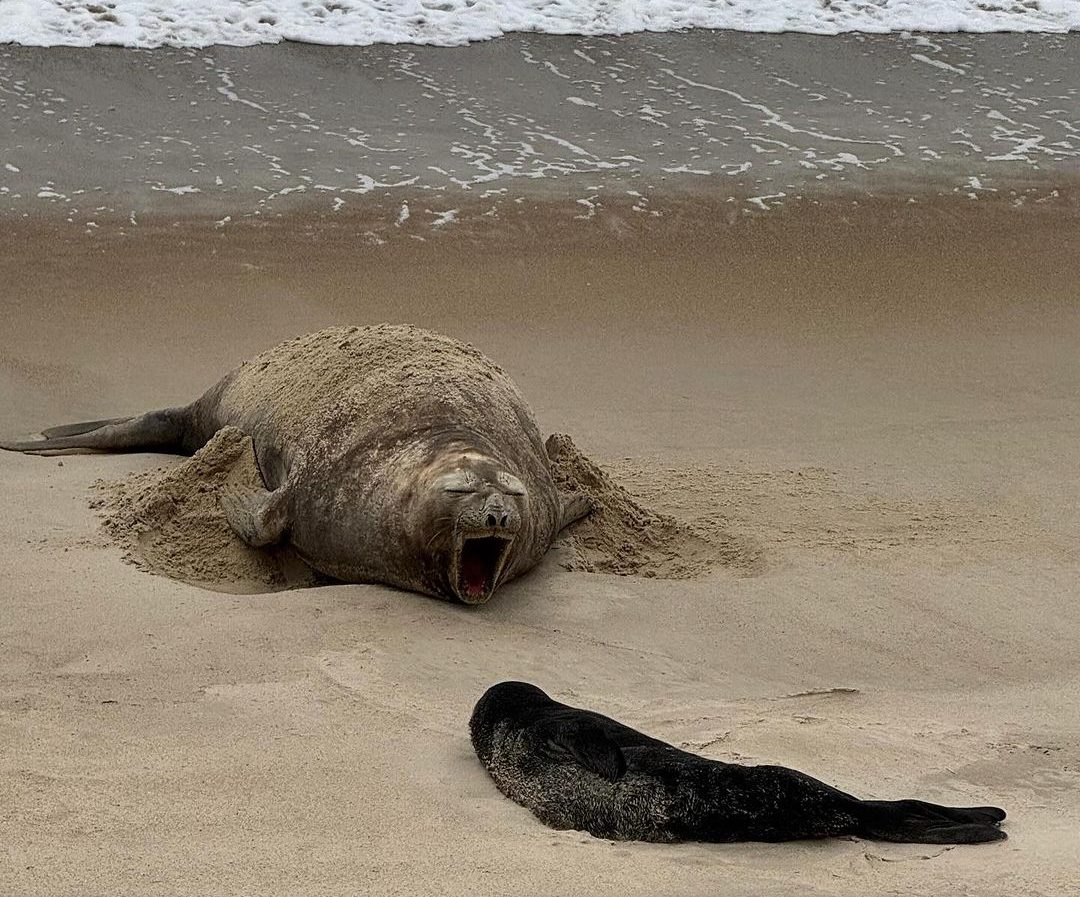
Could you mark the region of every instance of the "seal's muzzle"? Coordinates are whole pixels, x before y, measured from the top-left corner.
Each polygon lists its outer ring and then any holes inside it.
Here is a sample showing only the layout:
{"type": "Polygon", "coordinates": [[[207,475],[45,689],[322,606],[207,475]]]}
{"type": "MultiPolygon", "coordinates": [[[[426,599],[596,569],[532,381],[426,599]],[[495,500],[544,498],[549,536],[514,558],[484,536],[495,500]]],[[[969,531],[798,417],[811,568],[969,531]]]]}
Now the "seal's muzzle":
{"type": "Polygon", "coordinates": [[[463,455],[461,466],[440,475],[436,482],[454,509],[455,522],[448,574],[450,590],[457,599],[467,604],[482,604],[490,598],[504,577],[510,573],[512,548],[522,530],[523,512],[528,508],[526,487],[519,478],[500,468],[492,461],[463,455]]]}

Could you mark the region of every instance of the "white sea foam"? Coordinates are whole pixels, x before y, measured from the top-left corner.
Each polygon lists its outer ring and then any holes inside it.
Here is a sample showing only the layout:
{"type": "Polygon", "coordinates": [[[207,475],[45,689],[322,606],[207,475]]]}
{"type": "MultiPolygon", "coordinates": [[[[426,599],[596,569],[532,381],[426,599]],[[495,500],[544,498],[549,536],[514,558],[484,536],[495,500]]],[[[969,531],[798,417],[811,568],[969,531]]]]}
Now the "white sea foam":
{"type": "Polygon", "coordinates": [[[138,47],[174,46],[203,47],[214,44],[247,45],[289,40],[332,45],[366,45],[376,43],[458,45],[515,32],[598,35],[705,28],[760,32],[792,31],[814,33],[918,31],[1026,31],[1061,32],[1080,29],[1080,0],[527,0],[125,0],[0,0],[0,41],[39,46],[88,46],[104,44],[138,47]]]}

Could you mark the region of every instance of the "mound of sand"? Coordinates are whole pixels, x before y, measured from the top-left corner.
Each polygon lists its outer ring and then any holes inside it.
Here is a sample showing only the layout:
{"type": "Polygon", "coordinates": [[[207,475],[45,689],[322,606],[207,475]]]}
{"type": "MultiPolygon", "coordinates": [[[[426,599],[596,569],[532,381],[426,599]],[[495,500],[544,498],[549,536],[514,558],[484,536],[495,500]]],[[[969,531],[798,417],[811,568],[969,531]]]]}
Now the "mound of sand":
{"type": "Polygon", "coordinates": [[[235,427],[224,427],[195,455],[173,466],[135,475],[117,482],[96,482],[97,497],[93,503],[102,517],[105,530],[123,550],[125,559],[145,570],[217,591],[246,593],[306,587],[322,581],[290,548],[259,550],[246,545],[231,530],[217,500],[227,484],[262,488],[251,439],[235,427]]]}
{"type": "Polygon", "coordinates": [[[727,532],[719,521],[713,520],[706,525],[683,522],[671,516],[655,512],[637,501],[604,470],[580,452],[568,435],[556,434],[548,438],[547,447],[553,476],[560,491],[584,491],[597,506],[593,513],[569,529],[569,541],[575,556],[566,568],[574,570],[669,579],[694,578],[720,566],[750,570],[758,561],[758,552],[751,543],[727,532]]]}
{"type": "MultiPolygon", "coordinates": [[[[262,487],[250,437],[233,427],[224,427],[199,452],[173,466],[138,474],[117,482],[99,482],[93,504],[102,517],[104,529],[123,550],[125,559],[147,571],[218,591],[247,593],[307,587],[325,581],[288,548],[253,549],[234,535],[219,505],[219,495],[228,484],[262,487]]],[[[749,568],[757,557],[749,545],[718,528],[691,525],[653,511],[639,503],[596,464],[580,453],[568,436],[556,435],[547,441],[554,477],[561,491],[582,490],[592,498],[598,510],[573,527],[568,537],[574,560],[565,565],[569,570],[676,579],[693,578],[719,566],[749,568]]]]}

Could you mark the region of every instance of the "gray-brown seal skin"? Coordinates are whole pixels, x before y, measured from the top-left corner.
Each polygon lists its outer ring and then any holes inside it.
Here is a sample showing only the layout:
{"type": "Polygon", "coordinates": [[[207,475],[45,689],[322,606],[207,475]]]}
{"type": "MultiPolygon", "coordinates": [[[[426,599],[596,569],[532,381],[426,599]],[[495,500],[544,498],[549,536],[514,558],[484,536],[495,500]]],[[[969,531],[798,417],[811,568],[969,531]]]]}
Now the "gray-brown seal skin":
{"type": "Polygon", "coordinates": [[[745,766],[713,761],[682,751],[597,713],[558,703],[533,684],[505,681],[489,688],[476,705],[469,726],[476,754],[502,792],[553,828],[582,830],[606,839],[669,842],[690,840],[707,842],[776,841],[844,836],[899,842],[955,844],[1003,840],[1007,834],[997,826],[1007,815],[997,807],[954,808],[912,800],[862,801],[798,771],[778,766],[745,766]]]}
{"type": "Polygon", "coordinates": [[[439,334],[404,325],[330,328],[285,342],[239,366],[190,405],[146,413],[138,417],[74,424],[43,431],[44,441],[0,442],[1,448],[32,453],[78,450],[196,452],[223,426],[234,426],[251,436],[266,490],[224,495],[221,503],[234,530],[249,544],[261,547],[287,538],[313,568],[338,580],[380,583],[476,605],[487,601],[499,585],[538,564],[561,529],[590,510],[584,495],[562,500],[551,478],[546,450],[533,414],[507,374],[475,348],[439,334]]]}

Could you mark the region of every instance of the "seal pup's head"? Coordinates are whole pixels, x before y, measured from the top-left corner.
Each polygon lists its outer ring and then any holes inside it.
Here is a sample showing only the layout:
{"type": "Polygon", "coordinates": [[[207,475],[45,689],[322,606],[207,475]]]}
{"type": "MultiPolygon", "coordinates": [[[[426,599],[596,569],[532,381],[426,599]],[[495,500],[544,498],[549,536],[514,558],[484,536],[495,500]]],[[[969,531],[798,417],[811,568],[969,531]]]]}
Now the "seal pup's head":
{"type": "Polygon", "coordinates": [[[417,497],[424,502],[427,512],[423,517],[431,523],[423,533],[423,566],[431,580],[429,586],[443,596],[469,604],[483,604],[489,599],[510,569],[515,547],[528,516],[528,493],[523,481],[492,456],[473,451],[448,452],[430,469],[422,494],[417,497]]]}
{"type": "Polygon", "coordinates": [[[489,687],[475,705],[469,723],[471,741],[484,764],[490,759],[496,728],[500,726],[514,728],[534,720],[545,710],[559,706],[542,690],[533,684],[519,681],[504,681],[489,687]]]}

